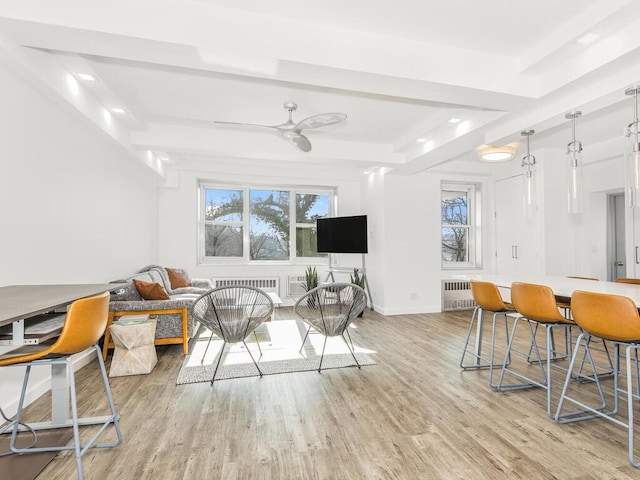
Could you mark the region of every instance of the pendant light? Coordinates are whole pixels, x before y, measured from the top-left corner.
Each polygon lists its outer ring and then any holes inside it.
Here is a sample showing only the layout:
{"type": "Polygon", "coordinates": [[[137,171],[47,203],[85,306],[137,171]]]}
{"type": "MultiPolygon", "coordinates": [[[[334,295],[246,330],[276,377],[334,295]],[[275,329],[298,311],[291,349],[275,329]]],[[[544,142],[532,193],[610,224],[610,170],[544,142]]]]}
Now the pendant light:
{"type": "Polygon", "coordinates": [[[534,214],[536,206],[536,199],[535,170],[536,160],[534,156],[530,154],[530,136],[534,134],[535,130],[526,130],[521,132],[521,136],[526,136],[527,140],[527,154],[523,157],[521,166],[523,170],[523,198],[524,216],[528,218],[532,217],[534,214]]]}
{"type": "Polygon", "coordinates": [[[568,213],[573,214],[577,214],[582,213],[583,194],[582,189],[582,146],[581,142],[576,140],[576,131],[575,127],[576,119],[581,116],[582,112],[576,111],[565,114],[565,118],[572,120],[572,141],[567,145],[566,156],[567,156],[566,169],[567,186],[566,190],[567,194],[567,205],[568,213]]]}
{"type": "Polygon", "coordinates": [[[627,198],[629,207],[640,207],[640,123],[638,119],[638,93],[640,93],[640,87],[634,87],[626,90],[625,95],[634,95],[634,121],[627,126],[625,134],[626,138],[625,153],[625,158],[627,185],[627,198]]]}

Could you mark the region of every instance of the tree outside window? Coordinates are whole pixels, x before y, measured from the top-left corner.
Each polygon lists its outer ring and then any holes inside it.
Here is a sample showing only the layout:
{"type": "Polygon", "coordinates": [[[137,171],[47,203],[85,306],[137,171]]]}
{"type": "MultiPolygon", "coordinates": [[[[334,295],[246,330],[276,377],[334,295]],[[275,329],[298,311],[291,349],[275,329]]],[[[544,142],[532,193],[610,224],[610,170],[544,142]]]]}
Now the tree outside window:
{"type": "Polygon", "coordinates": [[[209,258],[219,257],[244,258],[249,261],[288,261],[294,258],[301,258],[327,256],[317,252],[317,244],[316,219],[329,216],[332,193],[305,193],[282,189],[220,188],[210,188],[203,186],[204,213],[203,217],[204,257],[209,258]],[[293,223],[291,219],[291,211],[296,211],[293,223]],[[290,252],[295,244],[295,256],[290,252]]]}
{"type": "Polygon", "coordinates": [[[216,257],[243,257],[243,190],[215,189],[205,189],[204,232],[204,248],[205,256],[216,257]]]}
{"type": "Polygon", "coordinates": [[[319,218],[324,218],[329,216],[329,195],[325,194],[296,194],[296,257],[310,257],[327,256],[317,252],[317,235],[316,220],[319,218]]]}
{"type": "Polygon", "coordinates": [[[480,257],[480,243],[476,235],[479,216],[479,197],[476,185],[470,184],[443,184],[441,191],[441,256],[443,267],[472,267],[476,266],[480,257]]]}

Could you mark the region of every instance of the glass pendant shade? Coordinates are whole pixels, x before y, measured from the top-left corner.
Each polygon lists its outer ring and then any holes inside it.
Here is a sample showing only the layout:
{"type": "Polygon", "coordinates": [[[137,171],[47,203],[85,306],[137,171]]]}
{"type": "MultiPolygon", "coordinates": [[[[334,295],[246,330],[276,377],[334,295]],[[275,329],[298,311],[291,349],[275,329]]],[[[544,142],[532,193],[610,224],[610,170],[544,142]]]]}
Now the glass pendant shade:
{"type": "Polygon", "coordinates": [[[625,95],[634,95],[634,122],[628,125],[625,134],[626,138],[625,153],[625,174],[627,181],[627,199],[629,207],[640,207],[640,123],[638,119],[638,101],[637,97],[640,90],[640,86],[626,90],[625,95]]]}
{"type": "Polygon", "coordinates": [[[574,153],[567,156],[567,204],[568,212],[574,214],[582,213],[583,209],[582,204],[583,191],[582,186],[582,159],[580,153],[574,153]]]}
{"type": "Polygon", "coordinates": [[[532,166],[530,169],[526,169],[523,173],[523,193],[524,191],[523,204],[524,209],[523,212],[525,217],[530,218],[534,216],[536,203],[536,180],[535,171],[532,166]]]}
{"type": "Polygon", "coordinates": [[[536,132],[533,130],[527,130],[520,133],[527,138],[527,153],[523,158],[521,166],[523,170],[523,212],[525,217],[530,218],[534,216],[537,204],[536,191],[536,173],[535,169],[536,161],[534,156],[530,154],[530,150],[529,137],[536,132]]]}
{"type": "Polygon", "coordinates": [[[572,120],[572,140],[567,146],[566,157],[566,176],[567,182],[566,186],[567,202],[567,209],[569,214],[580,214],[583,210],[583,189],[582,146],[581,142],[577,141],[575,137],[575,119],[582,115],[580,111],[568,113],[565,117],[572,120]]]}

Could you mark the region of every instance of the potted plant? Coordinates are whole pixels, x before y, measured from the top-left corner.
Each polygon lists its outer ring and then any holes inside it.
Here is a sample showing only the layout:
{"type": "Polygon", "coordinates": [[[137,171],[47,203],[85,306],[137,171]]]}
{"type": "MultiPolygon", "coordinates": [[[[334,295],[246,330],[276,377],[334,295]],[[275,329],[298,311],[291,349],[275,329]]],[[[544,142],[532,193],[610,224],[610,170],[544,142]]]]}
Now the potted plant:
{"type": "MultiPolygon", "coordinates": [[[[351,283],[356,285],[365,290],[366,281],[365,279],[365,275],[364,273],[360,274],[359,270],[356,268],[354,268],[353,275],[350,275],[350,279],[351,283]]],[[[364,313],[364,309],[358,316],[358,317],[362,317],[364,313]]]]}
{"type": "MultiPolygon", "coordinates": [[[[308,292],[318,286],[318,275],[315,266],[308,266],[305,271],[305,281],[302,285],[303,289],[308,292]]],[[[311,308],[315,306],[316,300],[315,296],[310,296],[307,300],[307,305],[311,308]]]]}

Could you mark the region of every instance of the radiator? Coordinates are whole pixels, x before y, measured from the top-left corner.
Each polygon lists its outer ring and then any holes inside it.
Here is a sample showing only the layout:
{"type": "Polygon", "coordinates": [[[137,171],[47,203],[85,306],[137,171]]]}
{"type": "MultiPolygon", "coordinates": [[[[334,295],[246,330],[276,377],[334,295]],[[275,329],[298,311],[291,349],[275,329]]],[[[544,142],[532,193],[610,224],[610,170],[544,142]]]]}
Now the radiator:
{"type": "Polygon", "coordinates": [[[473,298],[470,287],[470,282],[466,280],[442,280],[442,311],[448,311],[474,308],[476,304],[473,298]]]}
{"type": "Polygon", "coordinates": [[[238,277],[229,277],[225,278],[213,278],[214,287],[232,286],[237,285],[248,286],[258,288],[268,292],[274,293],[279,296],[280,292],[279,285],[280,281],[279,277],[248,277],[244,278],[238,277]]]}
{"type": "Polygon", "coordinates": [[[287,296],[292,297],[296,297],[300,296],[306,292],[303,286],[303,282],[304,284],[307,278],[303,275],[287,275],[287,296]]]}

